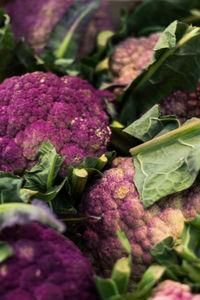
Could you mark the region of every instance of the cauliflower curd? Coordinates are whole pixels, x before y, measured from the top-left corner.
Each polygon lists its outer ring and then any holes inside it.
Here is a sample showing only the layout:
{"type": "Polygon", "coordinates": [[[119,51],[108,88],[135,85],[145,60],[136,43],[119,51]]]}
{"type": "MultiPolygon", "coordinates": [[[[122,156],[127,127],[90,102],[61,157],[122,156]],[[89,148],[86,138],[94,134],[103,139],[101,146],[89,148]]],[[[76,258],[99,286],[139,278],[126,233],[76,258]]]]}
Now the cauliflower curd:
{"type": "Polygon", "coordinates": [[[104,153],[109,142],[111,133],[108,123],[108,116],[105,110],[106,108],[102,98],[104,95],[108,101],[112,99],[112,94],[108,92],[100,91],[95,90],[90,84],[79,78],[71,76],[64,76],[60,78],[54,74],[39,72],[36,72],[6,79],[0,86],[0,170],[8,172],[12,172],[20,174],[27,168],[35,164],[37,153],[41,144],[45,141],[49,140],[53,145],[58,153],[65,156],[65,160],[62,166],[61,172],[64,173],[69,165],[76,166],[80,163],[84,156],[91,156],[98,157],[104,153]]]}

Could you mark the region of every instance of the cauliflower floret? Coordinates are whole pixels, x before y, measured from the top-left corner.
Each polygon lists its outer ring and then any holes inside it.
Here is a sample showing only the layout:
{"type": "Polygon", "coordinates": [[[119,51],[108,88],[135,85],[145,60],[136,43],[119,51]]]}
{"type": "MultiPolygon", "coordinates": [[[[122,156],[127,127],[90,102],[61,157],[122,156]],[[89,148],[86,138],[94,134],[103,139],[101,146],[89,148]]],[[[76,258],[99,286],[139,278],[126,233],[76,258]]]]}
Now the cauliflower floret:
{"type": "Polygon", "coordinates": [[[190,288],[190,287],[185,284],[181,284],[180,282],[176,282],[171,280],[165,280],[165,281],[161,283],[155,288],[151,297],[149,300],[200,300],[200,294],[195,295],[191,293],[190,288]]]}
{"type": "Polygon", "coordinates": [[[133,182],[134,174],[134,168],[132,158],[116,158],[113,162],[113,168],[105,171],[102,178],[97,180],[96,184],[91,187],[84,193],[81,208],[82,213],[87,215],[100,217],[100,220],[92,220],[88,221],[84,235],[84,242],[88,256],[101,269],[111,269],[117,259],[121,258],[125,254],[122,246],[116,234],[117,229],[123,231],[129,240],[132,249],[133,269],[133,277],[140,278],[142,274],[153,261],[150,250],[158,243],[169,236],[173,236],[176,241],[180,240],[185,220],[190,220],[194,217],[196,213],[200,213],[200,190],[198,186],[162,199],[147,209],[144,208],[140,200],[139,195],[133,182]]]}
{"type": "Polygon", "coordinates": [[[96,90],[87,82],[79,78],[71,76],[64,76],[60,78],[53,74],[40,72],[36,72],[17,77],[12,77],[4,81],[0,86],[0,169],[4,171],[10,171],[21,174],[31,162],[35,162],[40,145],[48,139],[53,145],[58,153],[66,156],[62,167],[61,174],[70,165],[77,166],[82,160],[84,156],[92,156],[96,157],[100,156],[105,152],[110,140],[111,133],[108,123],[109,118],[106,112],[106,107],[101,97],[105,96],[109,102],[113,97],[111,93],[96,90]]]}
{"type": "Polygon", "coordinates": [[[177,115],[181,122],[182,123],[183,123],[188,119],[189,119],[193,117],[200,117],[200,80],[197,87],[196,91],[192,93],[186,90],[185,91],[181,91],[179,90],[173,93],[161,100],[159,104],[161,109],[164,114],[173,114],[177,115]]]}
{"type": "Polygon", "coordinates": [[[0,300],[58,300],[97,299],[93,278],[94,273],[91,264],[82,254],[75,244],[54,230],[38,223],[30,223],[23,225],[16,225],[13,227],[7,227],[1,231],[0,236],[1,241],[9,244],[12,248],[14,254],[5,260],[0,265],[0,278],[1,282],[0,289],[0,300]]]}
{"type": "MultiPolygon", "coordinates": [[[[156,33],[149,36],[150,37],[132,38],[128,38],[117,45],[110,59],[110,67],[112,78],[113,83],[127,85],[131,83],[140,73],[145,66],[149,63],[153,55],[153,49],[161,34],[162,33],[156,33]]],[[[122,88],[116,88],[115,93],[116,95],[120,94],[123,90],[122,88]]]]}

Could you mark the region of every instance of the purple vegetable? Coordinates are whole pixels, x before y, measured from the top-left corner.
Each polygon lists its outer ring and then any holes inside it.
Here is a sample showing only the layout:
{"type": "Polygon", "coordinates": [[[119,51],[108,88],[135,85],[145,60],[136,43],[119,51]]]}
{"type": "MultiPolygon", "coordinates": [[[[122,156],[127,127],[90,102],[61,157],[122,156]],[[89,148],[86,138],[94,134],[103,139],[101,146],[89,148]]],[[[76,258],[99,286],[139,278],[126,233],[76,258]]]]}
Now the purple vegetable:
{"type": "MultiPolygon", "coordinates": [[[[13,28],[15,36],[17,40],[22,36],[24,36],[28,43],[39,52],[42,50],[48,39],[50,34],[53,27],[59,20],[65,12],[69,6],[77,2],[77,0],[31,0],[27,1],[19,0],[10,0],[5,6],[5,8],[11,17],[11,24],[13,28]]],[[[95,42],[95,37],[98,31],[102,30],[111,29],[113,28],[109,17],[107,0],[103,0],[100,9],[97,11],[89,25],[87,30],[82,40],[82,43],[80,49],[80,54],[81,56],[91,51],[94,46],[95,42]]]]}
{"type": "Polygon", "coordinates": [[[171,94],[167,97],[161,100],[160,105],[161,109],[164,114],[174,114],[178,116],[181,122],[182,123],[189,119],[193,117],[200,117],[200,80],[199,82],[196,91],[192,93],[186,90],[184,91],[177,91],[171,94]]]}
{"type": "Polygon", "coordinates": [[[0,240],[7,243],[13,248],[14,252],[13,256],[9,257],[0,264],[0,300],[60,300],[97,299],[93,278],[94,273],[90,262],[85,258],[77,247],[71,241],[52,229],[38,223],[31,223],[24,225],[4,228],[0,235],[0,240]]]}
{"type": "Polygon", "coordinates": [[[101,97],[105,96],[109,102],[113,97],[111,93],[102,91],[97,91],[87,82],[79,78],[71,76],[65,76],[60,78],[53,74],[40,72],[35,72],[18,77],[13,77],[5,80],[0,86],[0,169],[4,171],[8,171],[16,173],[23,173],[26,168],[35,164],[37,153],[41,144],[46,140],[50,140],[58,153],[66,156],[65,160],[62,167],[62,173],[65,172],[69,165],[77,166],[82,160],[84,156],[90,156],[97,157],[102,155],[105,151],[110,139],[111,132],[108,125],[108,116],[105,111],[106,107],[101,97]]]}
{"type": "MultiPolygon", "coordinates": [[[[113,83],[127,85],[131,83],[141,72],[144,67],[149,63],[153,55],[153,49],[161,34],[162,33],[156,33],[149,36],[150,37],[132,38],[128,38],[117,45],[110,59],[110,67],[112,78],[113,83]]],[[[124,90],[116,88],[115,90],[115,94],[119,94],[124,90]]]]}
{"type": "Polygon", "coordinates": [[[173,236],[175,240],[179,241],[184,225],[184,221],[192,219],[196,213],[200,213],[200,190],[198,186],[192,188],[182,192],[167,197],[157,202],[148,209],[144,209],[133,181],[134,175],[134,168],[132,158],[116,158],[113,162],[113,168],[105,171],[102,178],[97,181],[95,185],[89,188],[84,195],[81,210],[85,215],[101,217],[100,221],[98,220],[89,220],[84,235],[84,241],[88,256],[101,270],[111,270],[116,260],[126,254],[116,234],[118,230],[123,231],[129,240],[132,249],[133,269],[133,277],[140,278],[143,273],[153,260],[150,251],[154,246],[168,236],[173,236]]]}
{"type": "Polygon", "coordinates": [[[200,300],[200,294],[195,295],[191,293],[189,286],[188,286],[185,284],[181,284],[180,282],[176,282],[171,280],[165,280],[165,281],[161,283],[155,288],[151,297],[149,300],[200,300]]]}

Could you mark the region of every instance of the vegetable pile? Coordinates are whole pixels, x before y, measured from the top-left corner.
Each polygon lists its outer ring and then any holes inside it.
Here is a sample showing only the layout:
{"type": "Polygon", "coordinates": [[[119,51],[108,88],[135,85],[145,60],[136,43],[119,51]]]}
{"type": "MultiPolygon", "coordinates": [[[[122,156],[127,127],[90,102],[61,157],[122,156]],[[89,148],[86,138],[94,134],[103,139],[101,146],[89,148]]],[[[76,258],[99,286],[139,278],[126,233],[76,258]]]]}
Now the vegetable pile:
{"type": "Polygon", "coordinates": [[[200,2],[195,0],[143,0],[134,2],[122,1],[121,19],[116,23],[114,0],[54,0],[40,1],[2,0],[0,4],[0,283],[0,300],[7,300],[152,300],[200,300],[200,187],[199,182],[200,160],[200,2]]]}

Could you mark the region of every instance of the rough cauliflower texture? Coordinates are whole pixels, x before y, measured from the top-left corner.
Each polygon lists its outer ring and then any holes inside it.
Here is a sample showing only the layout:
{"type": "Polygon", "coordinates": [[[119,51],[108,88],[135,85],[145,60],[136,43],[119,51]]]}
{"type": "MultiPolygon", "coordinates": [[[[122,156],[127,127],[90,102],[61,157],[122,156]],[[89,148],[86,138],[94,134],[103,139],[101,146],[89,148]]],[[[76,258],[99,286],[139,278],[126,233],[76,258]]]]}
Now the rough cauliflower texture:
{"type": "Polygon", "coordinates": [[[110,139],[111,132],[108,125],[108,116],[105,111],[105,105],[101,97],[105,96],[110,101],[113,95],[107,92],[97,91],[87,82],[79,78],[71,76],[65,76],[60,78],[53,74],[40,72],[35,72],[18,77],[12,77],[4,81],[0,86],[0,170],[22,174],[26,168],[35,164],[38,150],[43,141],[49,140],[54,146],[59,154],[65,155],[65,160],[62,167],[64,173],[69,165],[75,166],[80,163],[84,156],[93,156],[97,157],[101,155],[105,152],[110,139]]]}
{"type": "MultiPolygon", "coordinates": [[[[23,35],[27,41],[31,46],[35,48],[37,52],[40,52],[43,48],[49,37],[53,27],[59,20],[65,12],[69,6],[77,2],[77,0],[30,0],[26,1],[22,0],[11,0],[4,6],[11,17],[11,22],[14,32],[15,36],[17,40],[23,35]]],[[[103,0],[100,8],[95,14],[89,25],[81,44],[81,54],[87,53],[93,48],[94,44],[94,39],[98,31],[102,30],[113,29],[108,12],[108,7],[107,0],[103,0]]]]}
{"type": "Polygon", "coordinates": [[[116,231],[120,230],[124,232],[129,240],[132,248],[133,266],[133,276],[139,279],[145,270],[153,261],[150,251],[155,245],[168,236],[173,236],[178,242],[183,229],[185,219],[189,220],[193,218],[196,213],[200,213],[200,187],[194,187],[183,192],[172,195],[167,198],[162,199],[147,209],[144,209],[133,181],[134,173],[134,168],[132,158],[116,158],[113,162],[113,168],[105,171],[102,178],[97,181],[95,185],[89,188],[84,195],[81,210],[84,214],[101,217],[101,220],[90,220],[87,225],[84,235],[84,242],[87,254],[91,261],[95,264],[102,270],[111,269],[115,262],[125,254],[122,246],[116,235],[116,231]]]}
{"type": "Polygon", "coordinates": [[[188,91],[177,91],[171,94],[167,97],[161,100],[160,105],[161,109],[164,114],[174,114],[178,116],[181,122],[182,123],[189,119],[193,117],[200,117],[200,80],[197,87],[197,88],[195,92],[191,93],[188,91]]]}
{"type": "Polygon", "coordinates": [[[148,299],[151,300],[200,300],[200,294],[195,295],[191,293],[190,288],[190,287],[185,284],[181,284],[180,282],[176,282],[171,280],[165,280],[165,281],[159,284],[157,288],[155,288],[152,297],[148,299]]]}
{"type": "MultiPolygon", "coordinates": [[[[129,38],[117,45],[115,49],[113,54],[110,59],[110,68],[112,76],[112,81],[117,84],[121,84],[126,85],[130,84],[132,80],[138,76],[144,67],[148,64],[151,59],[153,55],[153,49],[161,34],[162,33],[153,33],[149,37],[133,38],[129,38]]],[[[116,88],[114,93],[118,94],[122,92],[122,89],[118,89],[116,88]]]]}
{"type": "Polygon", "coordinates": [[[78,248],[71,241],[52,229],[36,223],[31,223],[22,226],[8,227],[3,230],[0,234],[0,239],[8,244],[13,248],[14,252],[13,256],[9,257],[0,264],[0,300],[62,300],[97,299],[93,279],[94,272],[90,263],[82,254],[78,248]]]}

